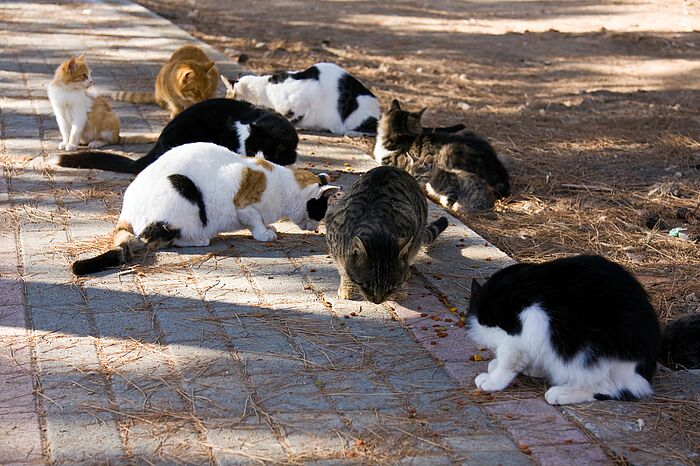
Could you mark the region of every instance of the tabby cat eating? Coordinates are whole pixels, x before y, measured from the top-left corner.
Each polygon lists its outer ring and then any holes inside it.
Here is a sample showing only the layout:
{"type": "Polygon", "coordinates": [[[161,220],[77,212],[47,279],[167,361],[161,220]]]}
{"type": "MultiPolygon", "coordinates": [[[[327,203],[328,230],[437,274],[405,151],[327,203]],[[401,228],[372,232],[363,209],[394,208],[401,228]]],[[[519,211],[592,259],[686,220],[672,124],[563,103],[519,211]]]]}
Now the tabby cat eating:
{"type": "Polygon", "coordinates": [[[421,118],[425,109],[418,112],[403,111],[398,101],[394,99],[390,108],[381,118],[374,151],[375,158],[379,163],[395,165],[405,169],[414,176],[430,195],[438,198],[442,205],[456,211],[480,211],[489,209],[493,206],[495,199],[505,197],[510,191],[509,175],[490,144],[479,136],[463,129],[461,125],[449,128],[422,128],[421,118]]]}
{"type": "Polygon", "coordinates": [[[138,175],[125,192],[122,210],[113,238],[114,249],[92,258],[77,261],[71,266],[75,275],[90,274],[121,265],[131,260],[135,253],[146,248],[155,249],[172,245],[181,247],[194,246],[206,246],[219,233],[248,228],[257,241],[274,241],[278,235],[270,224],[287,217],[303,230],[314,230],[325,216],[329,197],[341,188],[327,184],[329,179],[326,174],[316,175],[306,170],[285,168],[260,159],[240,156],[223,147],[208,143],[194,143],[180,146],[170,150],[138,175]]]}
{"type": "Polygon", "coordinates": [[[432,243],[449,224],[444,216],[427,225],[427,202],[416,180],[403,170],[395,167],[384,166],[374,168],[356,180],[340,199],[329,206],[326,216],[327,240],[330,252],[337,264],[340,276],[339,299],[351,299],[357,290],[370,302],[379,303],[391,298],[403,299],[402,284],[410,277],[410,267],[422,246],[432,243]]]}

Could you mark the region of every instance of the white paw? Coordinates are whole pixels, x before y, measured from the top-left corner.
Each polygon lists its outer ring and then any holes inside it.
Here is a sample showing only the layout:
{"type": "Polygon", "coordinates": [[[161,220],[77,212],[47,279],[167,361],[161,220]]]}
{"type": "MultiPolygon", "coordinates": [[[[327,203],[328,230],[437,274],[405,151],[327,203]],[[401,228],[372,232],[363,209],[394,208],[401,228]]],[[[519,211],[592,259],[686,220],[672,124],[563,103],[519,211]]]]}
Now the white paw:
{"type": "Polygon", "coordinates": [[[494,372],[498,364],[498,360],[499,359],[495,358],[489,362],[488,367],[488,372],[494,372]]]}
{"type": "Polygon", "coordinates": [[[87,146],[87,147],[92,149],[102,147],[105,145],[106,145],[103,141],[99,141],[95,140],[97,141],[91,141],[87,146]]]}
{"type": "Polygon", "coordinates": [[[498,391],[503,389],[507,387],[508,383],[504,383],[497,378],[488,373],[483,373],[478,375],[475,379],[475,385],[479,388],[486,391],[498,391]]]}
{"type": "Polygon", "coordinates": [[[61,142],[60,144],[59,142],[58,148],[59,150],[63,150],[66,146],[66,142],[61,142]]]}
{"type": "Polygon", "coordinates": [[[276,240],[277,236],[274,230],[266,229],[262,231],[257,233],[253,231],[253,237],[258,241],[263,241],[263,242],[276,240]]]}
{"type": "Polygon", "coordinates": [[[78,146],[75,144],[71,144],[69,143],[65,145],[65,150],[70,151],[72,151],[77,150],[78,146]]]}
{"type": "Polygon", "coordinates": [[[554,405],[559,405],[579,403],[595,401],[592,393],[586,390],[573,387],[559,386],[553,386],[545,394],[545,398],[548,403],[554,405]]]}

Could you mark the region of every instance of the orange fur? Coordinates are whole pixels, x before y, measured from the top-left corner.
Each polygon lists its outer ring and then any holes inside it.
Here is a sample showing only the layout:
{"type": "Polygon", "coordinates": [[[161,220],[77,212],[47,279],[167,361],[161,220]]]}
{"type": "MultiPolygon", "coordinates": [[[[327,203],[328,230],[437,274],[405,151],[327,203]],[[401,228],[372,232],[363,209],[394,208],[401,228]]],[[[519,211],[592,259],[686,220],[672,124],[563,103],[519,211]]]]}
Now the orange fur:
{"type": "Polygon", "coordinates": [[[155,92],[155,97],[159,104],[170,111],[173,117],[194,103],[211,98],[215,95],[219,79],[219,72],[214,63],[200,48],[192,45],[185,45],[176,51],[161,69],[156,79],[155,92]]]}

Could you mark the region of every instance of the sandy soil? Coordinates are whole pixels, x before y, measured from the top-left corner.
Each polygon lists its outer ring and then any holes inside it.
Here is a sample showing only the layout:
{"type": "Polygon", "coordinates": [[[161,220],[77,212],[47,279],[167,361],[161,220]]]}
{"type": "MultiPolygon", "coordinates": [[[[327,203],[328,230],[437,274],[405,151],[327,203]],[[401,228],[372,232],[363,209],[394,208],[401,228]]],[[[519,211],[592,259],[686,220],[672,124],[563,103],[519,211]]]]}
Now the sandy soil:
{"type": "MultiPolygon", "coordinates": [[[[462,1],[446,0],[379,2],[375,1],[139,0],[153,10],[259,72],[286,69],[302,69],[320,60],[340,63],[374,89],[385,106],[395,97],[416,109],[427,105],[426,125],[462,122],[490,139],[498,151],[508,159],[514,183],[513,195],[499,204],[493,213],[469,216],[464,222],[519,261],[539,261],[582,252],[601,253],[626,265],[638,275],[648,289],[662,321],[677,315],[700,312],[700,245],[667,236],[670,228],[683,225],[698,233],[697,218],[677,216],[678,208],[696,209],[700,201],[700,2],[679,0],[561,1],[462,1]]],[[[356,142],[369,150],[373,141],[356,142]]]]}

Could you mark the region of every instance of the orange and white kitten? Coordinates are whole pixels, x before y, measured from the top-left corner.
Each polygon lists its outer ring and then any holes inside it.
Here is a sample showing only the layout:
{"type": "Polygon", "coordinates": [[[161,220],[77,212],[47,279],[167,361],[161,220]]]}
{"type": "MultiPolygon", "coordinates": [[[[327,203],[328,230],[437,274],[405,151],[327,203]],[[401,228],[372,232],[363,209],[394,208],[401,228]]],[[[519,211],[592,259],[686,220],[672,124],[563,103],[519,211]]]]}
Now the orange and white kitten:
{"type": "Polygon", "coordinates": [[[156,103],[169,111],[172,118],[191,105],[198,102],[209,99],[215,96],[220,74],[215,64],[200,48],[193,45],[184,45],[174,52],[170,58],[161,68],[156,79],[155,88],[155,94],[144,92],[121,91],[110,94],[113,99],[135,103],[156,103]]]}
{"type": "Polygon", "coordinates": [[[90,89],[93,83],[90,70],[86,62],[83,54],[77,57],[72,57],[60,65],[55,72],[54,78],[48,86],[48,96],[55,114],[62,138],[59,149],[74,150],[81,144],[85,144],[90,148],[97,148],[108,144],[127,143],[144,143],[153,142],[157,139],[157,135],[145,135],[125,137],[120,136],[120,121],[105,98],[97,96],[90,89]]]}

